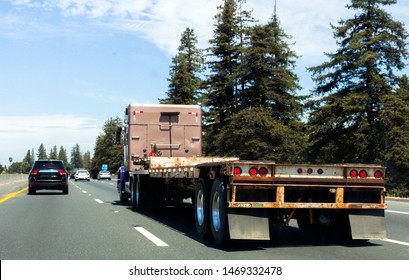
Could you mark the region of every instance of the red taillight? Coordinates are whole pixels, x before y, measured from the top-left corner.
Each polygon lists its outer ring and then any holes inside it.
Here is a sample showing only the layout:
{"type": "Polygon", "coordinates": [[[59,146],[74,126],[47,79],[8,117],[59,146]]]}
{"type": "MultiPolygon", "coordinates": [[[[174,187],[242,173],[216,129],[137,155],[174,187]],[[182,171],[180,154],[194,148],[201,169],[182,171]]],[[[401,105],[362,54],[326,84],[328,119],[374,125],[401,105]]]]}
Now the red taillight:
{"type": "Polygon", "coordinates": [[[317,173],[320,175],[324,173],[323,168],[322,170],[321,168],[317,170],[317,173]]]}
{"type": "Polygon", "coordinates": [[[378,170],[376,172],[375,170],[374,177],[378,179],[379,179],[383,177],[383,175],[382,171],[378,170]]]}
{"type": "Polygon", "coordinates": [[[356,170],[351,170],[350,173],[350,177],[354,178],[358,177],[358,171],[356,170]]]}
{"type": "Polygon", "coordinates": [[[368,174],[367,175],[367,171],[363,170],[362,169],[359,173],[359,177],[362,178],[367,178],[368,174]]]}
{"type": "Polygon", "coordinates": [[[261,167],[259,170],[260,177],[261,176],[266,176],[268,173],[268,169],[265,167],[261,167]]]}
{"type": "Polygon", "coordinates": [[[253,167],[249,169],[249,174],[252,176],[256,176],[258,173],[258,171],[256,167],[253,167]]]}
{"type": "Polygon", "coordinates": [[[308,168],[307,171],[308,174],[312,174],[313,172],[312,168],[308,168]]]}
{"type": "Polygon", "coordinates": [[[233,171],[234,175],[240,175],[242,173],[242,169],[241,168],[236,166],[237,167],[234,167],[233,171]]]}
{"type": "Polygon", "coordinates": [[[66,175],[67,174],[66,170],[58,170],[59,175],[66,175]]]}
{"type": "Polygon", "coordinates": [[[34,176],[38,175],[39,171],[40,170],[31,170],[30,173],[30,175],[34,175],[34,176]]]}
{"type": "Polygon", "coordinates": [[[298,168],[297,171],[298,174],[302,174],[303,173],[303,169],[302,168],[298,168]]]}

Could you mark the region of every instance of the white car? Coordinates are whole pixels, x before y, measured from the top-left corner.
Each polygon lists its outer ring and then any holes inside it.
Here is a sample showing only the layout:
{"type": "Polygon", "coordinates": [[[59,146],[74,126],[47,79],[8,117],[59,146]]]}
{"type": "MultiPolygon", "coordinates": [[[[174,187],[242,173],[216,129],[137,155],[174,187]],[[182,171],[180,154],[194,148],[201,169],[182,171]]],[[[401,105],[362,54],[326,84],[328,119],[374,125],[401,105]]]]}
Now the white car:
{"type": "Polygon", "coordinates": [[[85,180],[90,181],[90,175],[88,171],[86,170],[79,170],[75,173],[74,177],[75,181],[80,180],[85,180]]]}
{"type": "Polygon", "coordinates": [[[109,171],[100,171],[98,174],[97,178],[98,180],[105,179],[111,180],[111,175],[109,171]]]}

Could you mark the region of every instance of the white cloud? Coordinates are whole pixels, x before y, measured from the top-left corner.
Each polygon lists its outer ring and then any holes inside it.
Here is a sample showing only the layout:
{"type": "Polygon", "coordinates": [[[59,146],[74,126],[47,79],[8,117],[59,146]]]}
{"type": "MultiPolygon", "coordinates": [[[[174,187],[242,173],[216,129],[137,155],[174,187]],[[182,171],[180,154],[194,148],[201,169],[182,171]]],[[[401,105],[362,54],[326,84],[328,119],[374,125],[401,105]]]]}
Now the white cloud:
{"type": "MultiPolygon", "coordinates": [[[[33,0],[9,0],[17,5],[34,6],[42,5],[44,9],[57,9],[67,17],[84,17],[92,20],[94,24],[98,24],[118,30],[124,30],[138,33],[152,42],[160,48],[171,54],[175,53],[180,42],[180,36],[186,27],[193,28],[199,40],[201,47],[205,46],[213,36],[214,18],[217,12],[217,7],[223,4],[223,0],[171,0],[50,0],[39,3],[33,0]]],[[[324,51],[332,51],[335,45],[330,23],[337,24],[339,20],[349,18],[355,11],[347,10],[346,5],[350,4],[350,0],[324,0],[294,1],[277,1],[277,13],[285,32],[293,37],[294,48],[300,56],[322,57],[324,51]]],[[[266,23],[274,14],[274,2],[269,0],[247,0],[244,4],[244,10],[251,10],[253,17],[261,23],[266,23]]],[[[402,16],[407,14],[408,9],[407,5],[402,9],[395,5],[385,8],[397,14],[397,18],[407,18],[402,16]]]]}
{"type": "Polygon", "coordinates": [[[96,138],[102,131],[102,122],[93,118],[71,115],[62,115],[57,115],[35,116],[31,115],[25,116],[0,116],[0,164],[5,165],[9,165],[8,158],[11,157],[16,161],[21,161],[26,154],[28,150],[34,149],[36,154],[39,147],[42,143],[48,152],[52,147],[57,146],[57,150],[62,146],[66,149],[69,157],[73,146],[78,144],[82,152],[89,151],[93,153],[96,138]]]}

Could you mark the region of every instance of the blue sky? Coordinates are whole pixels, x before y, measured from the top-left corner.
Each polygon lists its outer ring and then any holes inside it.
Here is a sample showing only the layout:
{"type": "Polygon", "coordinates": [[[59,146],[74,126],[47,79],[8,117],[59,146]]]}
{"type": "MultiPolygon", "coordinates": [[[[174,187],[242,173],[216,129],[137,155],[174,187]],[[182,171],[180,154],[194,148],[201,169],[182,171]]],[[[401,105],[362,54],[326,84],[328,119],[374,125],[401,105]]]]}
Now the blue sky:
{"type": "MultiPolygon", "coordinates": [[[[193,28],[198,38],[198,47],[205,48],[213,35],[213,19],[223,0],[29,0],[0,0],[0,164],[9,165],[8,158],[12,157],[14,161],[21,161],[27,152],[33,148],[36,152],[41,143],[48,151],[54,146],[63,146],[69,154],[75,145],[79,144],[82,152],[93,152],[95,141],[104,124],[109,118],[122,117],[124,109],[128,103],[158,103],[158,99],[166,97],[171,59],[176,53],[182,32],[188,27],[193,28]]],[[[277,0],[277,11],[282,26],[285,32],[292,37],[293,49],[300,56],[295,71],[299,77],[303,90],[299,93],[307,93],[313,86],[310,75],[305,68],[321,64],[326,59],[323,52],[333,52],[336,47],[330,23],[337,25],[339,20],[351,18],[352,12],[346,9],[347,0],[277,0]]],[[[261,23],[265,23],[272,17],[274,0],[247,0],[244,6],[261,23]]],[[[409,1],[398,0],[398,4],[387,8],[393,18],[409,26],[409,1]]]]}

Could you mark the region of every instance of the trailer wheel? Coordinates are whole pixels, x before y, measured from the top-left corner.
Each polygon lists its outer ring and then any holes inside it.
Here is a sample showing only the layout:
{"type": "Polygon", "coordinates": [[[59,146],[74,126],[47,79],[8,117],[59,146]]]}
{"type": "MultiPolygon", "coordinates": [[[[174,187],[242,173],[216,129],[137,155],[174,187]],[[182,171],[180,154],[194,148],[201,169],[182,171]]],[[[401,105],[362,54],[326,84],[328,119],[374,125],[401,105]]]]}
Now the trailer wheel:
{"type": "Polygon", "coordinates": [[[227,211],[226,188],[224,182],[218,177],[214,182],[212,188],[210,199],[210,203],[211,215],[210,222],[212,234],[214,239],[214,243],[219,246],[222,245],[229,240],[229,233],[227,217],[227,211]]]}
{"type": "Polygon", "coordinates": [[[131,180],[131,206],[133,210],[139,211],[142,209],[141,204],[141,191],[140,176],[136,176],[135,178],[131,180]]]}
{"type": "Polygon", "coordinates": [[[202,239],[208,239],[211,232],[209,226],[209,199],[208,190],[206,187],[205,178],[200,178],[197,186],[195,192],[194,205],[194,209],[195,223],[197,231],[199,235],[202,239]]]}
{"type": "Polygon", "coordinates": [[[120,184],[121,184],[120,180],[118,180],[117,188],[119,195],[119,199],[121,203],[127,203],[128,201],[128,197],[127,197],[121,192],[121,188],[120,184]]]}

